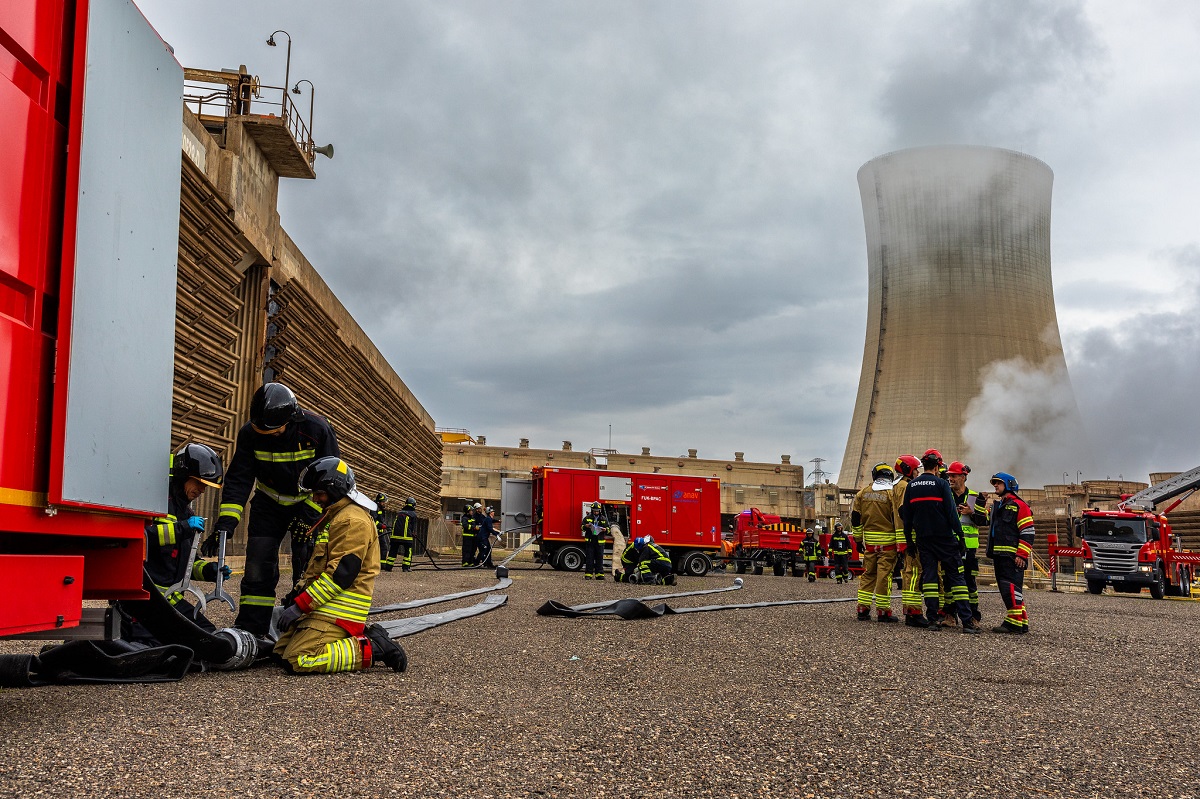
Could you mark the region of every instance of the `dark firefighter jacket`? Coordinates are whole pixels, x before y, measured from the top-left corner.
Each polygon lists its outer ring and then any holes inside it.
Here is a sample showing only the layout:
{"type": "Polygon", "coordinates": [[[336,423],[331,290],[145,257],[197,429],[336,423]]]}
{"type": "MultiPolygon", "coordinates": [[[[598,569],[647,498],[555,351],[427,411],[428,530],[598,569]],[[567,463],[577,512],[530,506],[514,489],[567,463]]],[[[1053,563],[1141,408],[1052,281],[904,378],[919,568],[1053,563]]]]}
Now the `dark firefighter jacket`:
{"type": "MultiPolygon", "coordinates": [[[[146,541],[147,545],[145,567],[152,581],[161,592],[184,579],[187,567],[186,560],[190,554],[194,538],[197,533],[190,529],[186,522],[193,515],[192,508],[183,490],[186,480],[170,480],[167,515],[145,523],[146,541]]],[[[197,558],[191,572],[191,580],[214,580],[216,575],[215,565],[197,558]]],[[[167,597],[173,604],[178,597],[167,597]]]]}
{"type": "Polygon", "coordinates": [[[608,522],[602,517],[591,514],[589,514],[581,521],[581,532],[585,541],[599,541],[608,535],[608,522]]]}
{"type": "Polygon", "coordinates": [[[398,512],[393,529],[393,536],[402,540],[412,540],[413,538],[416,526],[416,514],[414,510],[409,509],[405,509],[398,512]]]}
{"type": "Polygon", "coordinates": [[[325,456],[341,456],[334,431],[324,418],[302,409],[279,435],[267,435],[256,432],[248,422],[237,434],[235,451],[225,476],[219,522],[228,528],[230,519],[236,524],[241,521],[251,490],[255,488],[281,505],[289,506],[302,502],[313,502],[308,496],[299,494],[298,481],[300,473],[312,461],[325,456]]]}
{"type": "Polygon", "coordinates": [[[904,495],[904,501],[900,514],[904,523],[904,535],[908,545],[915,541],[919,548],[922,541],[962,545],[963,533],[949,483],[935,474],[923,473],[909,483],[904,495]]]}
{"type": "Polygon", "coordinates": [[[819,542],[814,532],[806,535],[803,545],[803,549],[805,560],[816,560],[819,556],[819,542]]]}
{"type": "Polygon", "coordinates": [[[832,532],[829,544],[831,554],[836,555],[850,555],[852,551],[850,540],[844,530],[832,532]]]}
{"type": "Polygon", "coordinates": [[[386,512],[383,507],[378,507],[371,515],[377,531],[378,535],[388,535],[389,531],[386,519],[386,512]]]}
{"type": "Polygon", "coordinates": [[[992,509],[991,525],[986,555],[993,558],[1000,556],[1020,557],[1027,561],[1031,559],[1035,534],[1034,519],[1029,507],[1018,495],[1007,493],[995,500],[992,509]]]}
{"type": "Polygon", "coordinates": [[[302,611],[330,620],[353,635],[362,635],[371,604],[375,579],[380,572],[379,538],[370,513],[346,497],[328,507],[315,526],[314,551],[305,573],[296,586],[298,592],[293,601],[302,611]]]}

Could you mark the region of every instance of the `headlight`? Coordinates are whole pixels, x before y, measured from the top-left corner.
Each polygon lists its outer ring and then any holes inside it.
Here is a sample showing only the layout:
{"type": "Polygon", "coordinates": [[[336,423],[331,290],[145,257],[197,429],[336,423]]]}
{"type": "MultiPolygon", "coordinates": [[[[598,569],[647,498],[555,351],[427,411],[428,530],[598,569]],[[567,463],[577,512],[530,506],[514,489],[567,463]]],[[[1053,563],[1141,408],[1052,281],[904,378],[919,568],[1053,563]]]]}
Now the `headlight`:
{"type": "Polygon", "coordinates": [[[1083,567],[1085,571],[1093,569],[1094,565],[1092,561],[1084,561],[1083,567]]]}
{"type": "Polygon", "coordinates": [[[1152,572],[1153,568],[1151,565],[1139,565],[1139,571],[1143,573],[1148,573],[1152,572]]]}

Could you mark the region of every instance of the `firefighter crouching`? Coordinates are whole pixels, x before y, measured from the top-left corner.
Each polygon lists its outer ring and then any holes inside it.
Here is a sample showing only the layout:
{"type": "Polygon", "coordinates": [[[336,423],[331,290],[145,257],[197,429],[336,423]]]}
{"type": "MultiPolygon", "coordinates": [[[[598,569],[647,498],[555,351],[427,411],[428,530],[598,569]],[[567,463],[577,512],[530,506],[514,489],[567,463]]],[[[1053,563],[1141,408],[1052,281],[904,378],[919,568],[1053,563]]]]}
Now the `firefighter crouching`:
{"type": "Polygon", "coordinates": [[[374,505],[356,490],[353,472],[339,457],[318,458],[301,473],[299,485],[324,511],[315,525],[314,551],[305,573],[284,602],[285,607],[275,623],[281,633],[273,651],[289,671],[298,673],[359,671],[381,662],[399,672],[407,668],[407,655],[378,625],[366,625],[375,580],[380,571],[379,540],[370,512],[374,505]]]}
{"type": "MultiPolygon", "coordinates": [[[[200,497],[208,487],[220,488],[224,472],[221,458],[211,447],[197,443],[189,443],[171,456],[167,516],[146,523],[146,550],[145,569],[154,585],[181,614],[210,632],[216,629],[200,611],[187,601],[183,592],[169,590],[171,586],[179,584],[190,571],[190,580],[216,581],[217,565],[197,558],[194,564],[189,561],[195,537],[203,532],[206,520],[193,514],[191,503],[200,497]]],[[[223,566],[224,577],[230,577],[229,566],[223,566]]]]}
{"type": "Polygon", "coordinates": [[[838,584],[848,582],[850,578],[849,563],[852,548],[850,540],[841,522],[837,522],[831,535],[829,543],[829,548],[833,563],[833,574],[838,584]]]}
{"type": "MultiPolygon", "coordinates": [[[[963,562],[969,602],[973,617],[978,622],[982,617],[979,604],[978,581],[979,568],[977,553],[979,541],[979,528],[989,524],[989,515],[984,497],[977,492],[966,488],[967,476],[970,472],[970,468],[958,460],[950,464],[947,471],[947,478],[950,483],[963,531],[966,553],[963,562]]],[[[943,616],[953,612],[944,597],[943,616]]]]}
{"type": "Polygon", "coordinates": [[[621,557],[625,570],[622,578],[617,581],[647,584],[658,584],[675,585],[675,580],[669,555],[653,541],[651,536],[634,538],[625,548],[621,557]]]}
{"type": "Polygon", "coordinates": [[[407,572],[411,571],[414,545],[414,534],[416,526],[416,501],[414,497],[408,497],[402,508],[398,513],[391,533],[390,546],[386,555],[382,560],[382,570],[392,572],[397,556],[401,556],[402,571],[407,572]]]}
{"type": "Polygon", "coordinates": [[[897,554],[896,534],[900,526],[897,505],[893,496],[893,471],[886,463],[880,463],[872,468],[872,483],[859,491],[852,504],[851,525],[856,534],[861,537],[863,566],[858,589],[857,616],[858,621],[870,621],[872,605],[877,609],[877,621],[885,623],[897,622],[891,611],[891,577],[897,554]]]}
{"type": "Polygon", "coordinates": [[[993,560],[997,584],[1006,609],[1006,617],[1003,623],[993,628],[993,632],[1019,634],[1027,633],[1029,628],[1023,593],[1023,576],[1032,554],[1035,532],[1033,516],[1029,507],[1017,494],[1019,486],[1015,477],[1007,473],[1001,472],[992,476],[991,482],[998,496],[992,507],[991,523],[986,554],[993,560]]]}
{"type": "MultiPolygon", "coordinates": [[[[245,567],[236,626],[262,638],[268,633],[279,575],[278,553],[284,536],[291,532],[292,583],[304,573],[313,546],[306,536],[322,511],[309,496],[297,493],[298,478],[305,467],[319,458],[340,455],[334,431],[324,418],[299,408],[294,393],[281,383],[268,383],[256,390],[250,405],[250,421],[238,431],[235,451],[225,478],[217,529],[231,536],[242,517],[251,490],[255,492],[250,504],[245,567]]],[[[205,541],[203,553],[210,556],[217,553],[217,532],[205,541]]]]}

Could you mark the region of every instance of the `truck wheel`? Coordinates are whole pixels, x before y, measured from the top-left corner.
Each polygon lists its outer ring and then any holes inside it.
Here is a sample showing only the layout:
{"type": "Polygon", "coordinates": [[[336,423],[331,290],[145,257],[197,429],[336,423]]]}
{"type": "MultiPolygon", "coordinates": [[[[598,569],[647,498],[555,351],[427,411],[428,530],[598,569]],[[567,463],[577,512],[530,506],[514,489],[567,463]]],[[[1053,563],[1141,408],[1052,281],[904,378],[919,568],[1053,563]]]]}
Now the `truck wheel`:
{"type": "Polygon", "coordinates": [[[1087,591],[1092,594],[1099,595],[1103,593],[1105,587],[1105,583],[1101,581],[1097,581],[1089,580],[1087,583],[1087,591]]]}
{"type": "Polygon", "coordinates": [[[761,560],[755,560],[753,566],[752,574],[757,575],[762,575],[764,570],[764,562],[761,560]]]}
{"type": "Polygon", "coordinates": [[[1191,594],[1191,581],[1189,572],[1186,569],[1180,568],[1179,577],[1179,595],[1185,598],[1189,598],[1191,594]]]}
{"type": "Polygon", "coordinates": [[[738,574],[745,574],[747,571],[748,565],[745,560],[738,560],[735,565],[735,572],[738,574]]]}
{"type": "Polygon", "coordinates": [[[773,572],[774,576],[784,576],[786,569],[786,565],[782,558],[776,558],[773,567],[773,572]]]}
{"type": "Polygon", "coordinates": [[[557,569],[569,571],[578,571],[582,569],[585,561],[585,557],[583,551],[579,547],[573,546],[565,546],[559,550],[555,566],[557,569]]]}
{"type": "Polygon", "coordinates": [[[679,575],[696,577],[705,575],[710,570],[712,565],[710,560],[704,552],[691,551],[685,553],[681,559],[676,570],[679,575]]]}
{"type": "Polygon", "coordinates": [[[1155,564],[1158,571],[1158,575],[1150,585],[1150,593],[1153,599],[1157,600],[1161,600],[1165,597],[1166,591],[1166,583],[1162,564],[1155,564]]]}

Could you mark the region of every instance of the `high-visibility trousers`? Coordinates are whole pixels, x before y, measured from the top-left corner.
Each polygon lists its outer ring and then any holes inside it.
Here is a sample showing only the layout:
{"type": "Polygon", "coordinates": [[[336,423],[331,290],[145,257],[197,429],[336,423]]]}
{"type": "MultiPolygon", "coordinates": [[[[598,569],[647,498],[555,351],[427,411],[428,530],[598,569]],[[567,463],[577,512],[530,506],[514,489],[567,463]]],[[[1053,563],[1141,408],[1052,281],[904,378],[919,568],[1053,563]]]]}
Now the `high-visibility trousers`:
{"type": "Polygon", "coordinates": [[[361,670],[369,666],[364,661],[362,645],[359,639],[329,619],[309,615],[281,635],[273,651],[288,663],[292,671],[299,673],[323,673],[346,672],[361,670]]]}
{"type": "Polygon", "coordinates": [[[868,609],[873,605],[881,611],[891,612],[891,578],[897,555],[896,549],[877,549],[869,546],[863,556],[864,569],[860,577],[858,593],[858,605],[868,609]]]}

